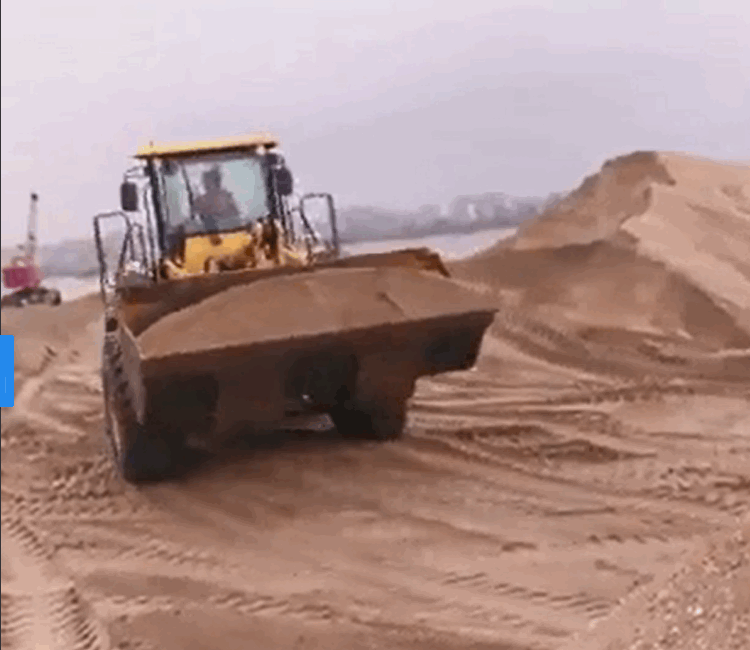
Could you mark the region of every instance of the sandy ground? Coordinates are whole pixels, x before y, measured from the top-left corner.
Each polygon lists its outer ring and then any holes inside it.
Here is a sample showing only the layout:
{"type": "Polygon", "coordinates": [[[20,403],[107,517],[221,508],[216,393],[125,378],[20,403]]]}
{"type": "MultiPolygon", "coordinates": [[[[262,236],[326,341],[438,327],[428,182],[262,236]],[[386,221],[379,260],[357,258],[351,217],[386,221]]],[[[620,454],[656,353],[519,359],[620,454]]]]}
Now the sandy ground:
{"type": "Polygon", "coordinates": [[[114,477],[105,452],[98,368],[102,326],[96,295],[52,309],[40,307],[2,312],[2,332],[17,335],[17,406],[2,413],[2,644],[4,648],[114,648],[172,650],[272,648],[307,649],[556,649],[747,648],[750,611],[748,521],[750,514],[750,269],[750,170],[676,156],[642,154],[609,163],[556,210],[513,239],[452,268],[457,278],[502,307],[474,370],[421,381],[412,401],[405,438],[389,444],[345,442],[330,428],[277,432],[267,438],[236,439],[224,453],[206,457],[181,481],[135,489],[114,477]],[[671,227],[689,236],[701,262],[691,266],[686,242],[663,234],[671,227]],[[730,272],[725,286],[708,260],[719,260],[730,272]]]}

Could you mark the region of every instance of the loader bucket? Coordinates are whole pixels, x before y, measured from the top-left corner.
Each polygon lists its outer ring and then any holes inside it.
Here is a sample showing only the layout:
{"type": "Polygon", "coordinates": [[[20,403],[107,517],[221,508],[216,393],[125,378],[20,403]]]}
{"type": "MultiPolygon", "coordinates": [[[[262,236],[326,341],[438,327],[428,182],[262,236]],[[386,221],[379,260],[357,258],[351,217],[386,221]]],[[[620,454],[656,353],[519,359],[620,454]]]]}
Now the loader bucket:
{"type": "Polygon", "coordinates": [[[387,256],[384,264],[362,266],[341,264],[307,273],[283,275],[231,286],[164,316],[131,339],[137,351],[144,391],[152,402],[163,400],[180,386],[183,404],[187,390],[196,401],[209,401],[217,428],[226,428],[242,420],[273,421],[289,413],[291,404],[325,410],[336,398],[335,391],[354,376],[370,390],[387,390],[389,386],[412,384],[420,376],[468,368],[474,364],[484,332],[493,319],[495,309],[488,307],[482,300],[445,277],[410,266],[389,263],[387,256]]]}
{"type": "Polygon", "coordinates": [[[438,254],[426,248],[417,248],[353,256],[310,267],[286,267],[191,276],[174,281],[151,286],[131,287],[123,289],[122,315],[132,333],[138,336],[154,323],[175,311],[197,303],[215,294],[237,285],[259,282],[275,277],[302,274],[316,274],[325,269],[391,267],[402,267],[434,272],[446,277],[450,276],[438,254]]]}

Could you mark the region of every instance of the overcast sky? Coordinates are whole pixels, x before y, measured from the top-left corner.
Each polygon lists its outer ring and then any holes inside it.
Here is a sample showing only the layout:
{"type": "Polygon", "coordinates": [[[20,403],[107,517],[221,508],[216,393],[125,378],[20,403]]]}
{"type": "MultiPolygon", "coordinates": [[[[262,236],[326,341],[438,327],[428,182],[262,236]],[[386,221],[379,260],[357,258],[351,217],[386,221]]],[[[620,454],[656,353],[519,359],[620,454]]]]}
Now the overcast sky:
{"type": "Polygon", "coordinates": [[[23,240],[29,191],[40,193],[40,238],[43,243],[90,235],[93,214],[117,207],[120,177],[140,141],[236,135],[261,128],[278,132],[289,163],[305,191],[332,191],[340,205],[373,204],[414,209],[425,203],[446,203],[457,194],[490,191],[532,196],[570,188],[610,156],[638,149],[678,150],[724,159],[750,159],[750,1],[741,0],[537,0],[523,4],[506,0],[276,0],[260,3],[249,0],[93,2],[92,0],[2,2],[2,245],[23,240]]]}

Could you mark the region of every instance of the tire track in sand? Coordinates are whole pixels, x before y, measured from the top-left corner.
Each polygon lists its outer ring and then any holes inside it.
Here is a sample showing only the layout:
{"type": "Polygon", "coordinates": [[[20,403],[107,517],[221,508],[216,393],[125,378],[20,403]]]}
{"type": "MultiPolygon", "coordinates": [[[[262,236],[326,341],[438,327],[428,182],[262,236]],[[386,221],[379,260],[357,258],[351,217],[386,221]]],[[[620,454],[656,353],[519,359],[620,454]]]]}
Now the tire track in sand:
{"type": "MultiPolygon", "coordinates": [[[[2,520],[2,607],[1,615],[2,647],[15,650],[108,650],[111,646],[107,632],[95,617],[73,581],[62,573],[55,564],[53,553],[27,523],[29,501],[23,493],[12,493],[4,488],[2,520]]],[[[33,438],[39,426],[57,434],[79,439],[86,434],[85,430],[64,423],[39,411],[34,405],[43,389],[58,372],[68,352],[85,340],[98,322],[92,322],[81,336],[77,337],[63,350],[49,356],[39,373],[23,381],[14,401],[14,406],[2,414],[2,436],[3,448],[19,443],[28,448],[25,439],[30,432],[33,438]]],[[[44,453],[44,442],[31,446],[44,453]]]]}
{"type": "Polygon", "coordinates": [[[71,580],[65,578],[53,564],[49,553],[31,530],[18,519],[2,518],[2,609],[1,613],[2,647],[9,650],[108,650],[110,646],[106,632],[92,616],[89,608],[71,580]]]}

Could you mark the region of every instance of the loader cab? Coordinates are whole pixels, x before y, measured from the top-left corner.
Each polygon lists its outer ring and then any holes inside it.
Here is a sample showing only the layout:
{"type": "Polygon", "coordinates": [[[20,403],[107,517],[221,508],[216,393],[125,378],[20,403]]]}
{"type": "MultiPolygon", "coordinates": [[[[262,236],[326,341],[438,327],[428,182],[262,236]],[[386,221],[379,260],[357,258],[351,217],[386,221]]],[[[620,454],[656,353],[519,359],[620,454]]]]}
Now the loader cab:
{"type": "Polygon", "coordinates": [[[159,206],[157,220],[162,253],[166,257],[190,270],[205,257],[198,249],[220,253],[231,253],[257,224],[268,218],[280,218],[269,178],[268,166],[262,157],[253,152],[238,151],[177,158],[167,157],[155,158],[150,161],[152,182],[158,188],[159,206]]]}
{"type": "MultiPolygon", "coordinates": [[[[304,196],[295,208],[293,200],[294,186],[292,175],[276,148],[278,143],[272,136],[257,135],[229,141],[167,145],[151,145],[141,148],[136,155],[143,165],[149,191],[143,193],[147,216],[153,216],[159,275],[172,277],[206,272],[215,260],[245,260],[236,263],[252,266],[271,260],[273,264],[304,263],[305,251],[316,236],[304,215],[304,196]],[[289,253],[283,259],[272,250],[274,245],[289,253]],[[264,252],[256,254],[252,249],[254,245],[264,252]]],[[[127,178],[121,187],[121,207],[126,213],[139,210],[139,188],[127,178]]],[[[337,234],[333,206],[331,201],[331,231],[337,234]]],[[[338,249],[338,240],[328,247],[338,249]]]]}

